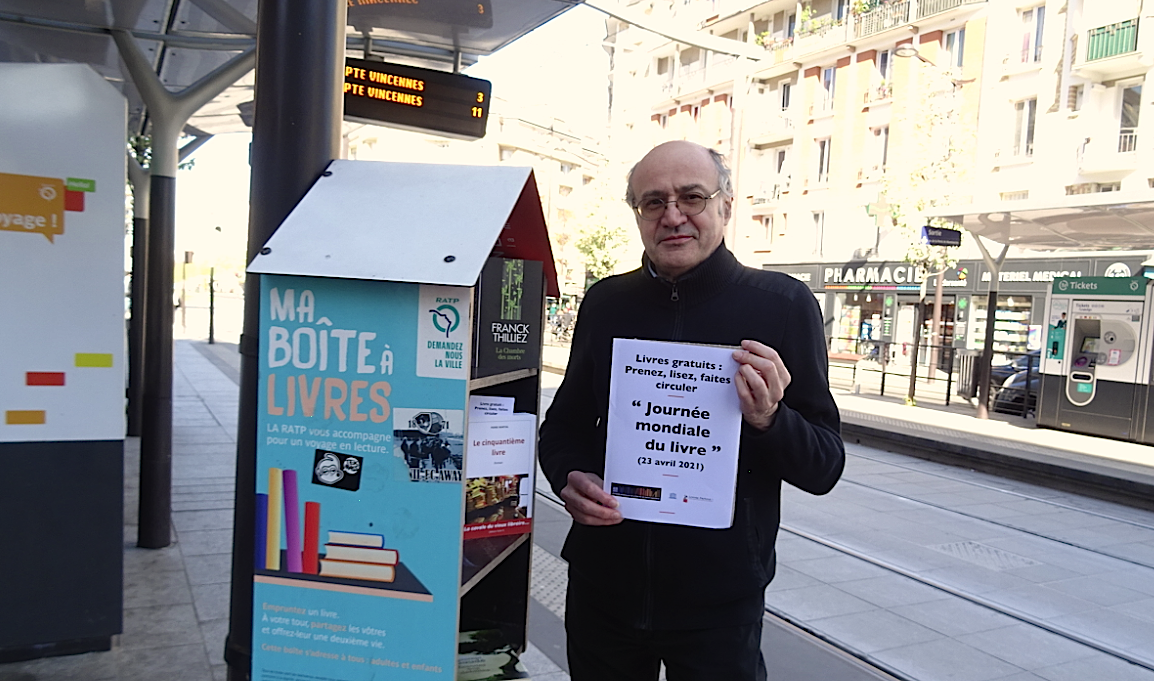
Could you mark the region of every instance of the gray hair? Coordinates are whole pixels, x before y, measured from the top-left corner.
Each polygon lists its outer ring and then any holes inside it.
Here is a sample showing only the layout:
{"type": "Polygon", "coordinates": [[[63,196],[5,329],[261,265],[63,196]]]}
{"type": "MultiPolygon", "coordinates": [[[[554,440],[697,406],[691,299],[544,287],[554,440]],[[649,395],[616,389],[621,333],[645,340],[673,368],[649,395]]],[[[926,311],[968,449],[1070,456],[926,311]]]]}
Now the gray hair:
{"type": "MultiPolygon", "coordinates": [[[[728,197],[732,198],[734,194],[731,170],[726,163],[723,154],[711,148],[702,147],[707,151],[718,173],[718,182],[721,193],[728,197]]],[[[631,178],[641,161],[638,161],[628,172],[626,178],[627,186],[625,200],[630,207],[635,206],[637,198],[632,187],[631,178]]]]}

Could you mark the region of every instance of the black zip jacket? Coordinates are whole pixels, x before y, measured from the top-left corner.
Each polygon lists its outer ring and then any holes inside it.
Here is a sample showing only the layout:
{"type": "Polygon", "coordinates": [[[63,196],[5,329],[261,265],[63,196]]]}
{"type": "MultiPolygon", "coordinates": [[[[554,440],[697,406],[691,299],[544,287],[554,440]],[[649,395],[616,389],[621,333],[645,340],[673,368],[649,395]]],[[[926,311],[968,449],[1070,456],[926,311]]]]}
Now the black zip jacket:
{"type": "Polygon", "coordinates": [[[753,623],[763,615],[763,592],[775,573],[775,542],[780,520],[780,490],[782,480],[813,494],[826,494],[840,477],[845,462],[839,415],[828,386],[828,365],[821,314],[813,294],[799,281],[780,273],[746,268],[722,244],[709,258],[673,283],[653,276],[647,259],[641,269],[600,281],[587,292],[576,323],[568,369],[540,431],[539,461],[554,491],[559,494],[574,469],[603,476],[612,340],[617,337],[739,346],[742,339],[755,339],[777,350],[792,378],[771,427],[763,432],[742,423],[736,508],[732,528],[717,530],[627,520],[609,527],[572,526],[561,555],[569,562],[571,578],[583,582],[583,593],[600,593],[597,605],[630,625],[644,629],[692,629],[753,623]]]}

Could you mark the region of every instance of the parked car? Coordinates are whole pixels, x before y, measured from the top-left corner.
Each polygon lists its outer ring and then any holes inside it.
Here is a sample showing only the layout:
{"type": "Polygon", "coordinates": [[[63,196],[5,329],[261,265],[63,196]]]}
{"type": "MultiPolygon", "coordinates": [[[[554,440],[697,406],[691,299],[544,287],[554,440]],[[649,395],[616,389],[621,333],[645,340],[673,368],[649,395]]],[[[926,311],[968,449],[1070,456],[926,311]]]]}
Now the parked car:
{"type": "Polygon", "coordinates": [[[1024,372],[1028,366],[1031,373],[1035,374],[1039,373],[1040,355],[1040,350],[1032,350],[1027,353],[1015,356],[1009,363],[991,366],[991,387],[996,390],[1003,385],[1008,378],[1019,372],[1024,372]]]}
{"type": "Polygon", "coordinates": [[[1035,369],[1029,372],[1029,384],[1027,392],[1027,371],[1022,370],[1008,377],[994,395],[993,408],[995,412],[1019,415],[1026,413],[1033,413],[1036,409],[1038,394],[1041,387],[1041,375],[1035,369]]]}

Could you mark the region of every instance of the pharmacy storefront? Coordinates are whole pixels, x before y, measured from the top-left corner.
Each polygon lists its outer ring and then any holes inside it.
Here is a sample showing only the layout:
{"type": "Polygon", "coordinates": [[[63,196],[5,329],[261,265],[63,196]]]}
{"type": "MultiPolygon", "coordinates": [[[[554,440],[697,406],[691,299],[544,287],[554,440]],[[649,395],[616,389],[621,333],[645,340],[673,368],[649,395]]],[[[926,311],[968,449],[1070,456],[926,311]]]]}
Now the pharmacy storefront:
{"type": "MultiPolygon", "coordinates": [[[[868,355],[879,340],[898,344],[893,354],[900,357],[902,347],[913,342],[919,302],[923,307],[923,339],[929,339],[937,277],[925,273],[907,262],[858,262],[764,265],[765,269],[780,271],[807,283],[822,309],[830,351],[868,355]]],[[[1054,277],[1133,276],[1142,271],[1142,262],[1151,256],[1143,251],[1089,254],[1072,254],[1052,257],[1007,259],[999,276],[994,342],[995,353],[1020,353],[1040,347],[1044,317],[1043,302],[1054,277]]],[[[982,260],[963,260],[942,275],[942,312],[938,329],[943,345],[979,350],[983,345],[988,314],[986,309],[992,274],[982,260]]]]}

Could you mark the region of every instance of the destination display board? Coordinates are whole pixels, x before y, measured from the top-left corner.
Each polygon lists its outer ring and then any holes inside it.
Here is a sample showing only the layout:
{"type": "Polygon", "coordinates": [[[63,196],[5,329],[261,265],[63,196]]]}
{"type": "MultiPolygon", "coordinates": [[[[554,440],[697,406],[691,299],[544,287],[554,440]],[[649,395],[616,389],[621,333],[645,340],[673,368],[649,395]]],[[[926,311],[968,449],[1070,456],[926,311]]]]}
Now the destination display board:
{"type": "Polygon", "coordinates": [[[458,74],[347,57],[344,78],[344,117],[348,120],[469,139],[479,139],[485,136],[492,87],[489,81],[458,74]]]}

